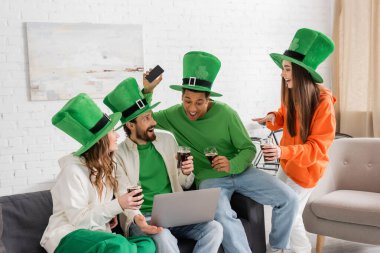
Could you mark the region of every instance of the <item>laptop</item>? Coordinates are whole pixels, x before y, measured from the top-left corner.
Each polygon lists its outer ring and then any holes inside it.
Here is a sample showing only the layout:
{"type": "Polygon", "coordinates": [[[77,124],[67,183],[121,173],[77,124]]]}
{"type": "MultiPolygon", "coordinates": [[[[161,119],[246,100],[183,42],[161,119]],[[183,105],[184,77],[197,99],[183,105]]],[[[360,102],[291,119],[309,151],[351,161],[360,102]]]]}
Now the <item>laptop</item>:
{"type": "Polygon", "coordinates": [[[220,188],[211,188],[207,189],[162,194],[158,194],[154,196],[153,206],[150,224],[166,228],[200,223],[210,221],[214,219],[215,213],[218,203],[220,192],[220,188]]]}

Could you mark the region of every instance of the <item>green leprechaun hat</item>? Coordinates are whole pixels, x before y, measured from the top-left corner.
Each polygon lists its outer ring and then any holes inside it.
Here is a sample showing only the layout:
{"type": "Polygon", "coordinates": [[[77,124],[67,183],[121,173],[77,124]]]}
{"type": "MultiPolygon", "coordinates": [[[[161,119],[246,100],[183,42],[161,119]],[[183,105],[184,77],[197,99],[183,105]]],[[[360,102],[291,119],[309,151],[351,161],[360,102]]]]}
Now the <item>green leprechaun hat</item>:
{"type": "Polygon", "coordinates": [[[118,85],[117,85],[115,89],[108,94],[103,100],[104,104],[108,106],[113,112],[121,112],[122,116],[121,119],[121,123],[124,124],[133,119],[157,106],[160,102],[150,106],[144,97],[144,96],[140,90],[135,78],[127,78],[118,85]]]}
{"type": "Polygon", "coordinates": [[[109,116],[101,111],[92,99],[86,93],[81,93],[68,101],[59,112],[56,113],[52,118],[52,124],[57,127],[83,145],[78,151],[74,152],[74,155],[79,156],[92,147],[96,142],[109,133],[121,118],[121,113],[115,113],[109,116]]]}
{"type": "Polygon", "coordinates": [[[196,51],[192,51],[185,54],[183,60],[183,85],[172,85],[169,87],[180,92],[183,89],[188,89],[193,90],[210,92],[210,96],[218,97],[223,95],[218,93],[211,91],[212,86],[221,66],[221,63],[219,59],[213,55],[205,52],[196,51]]]}
{"type": "Polygon", "coordinates": [[[302,28],[297,31],[289,47],[289,49],[284,52],[284,54],[273,53],[269,54],[276,64],[282,69],[282,61],[285,60],[292,62],[306,69],[311,75],[313,79],[316,83],[323,83],[323,79],[316,71],[316,69],[320,63],[321,63],[333,52],[334,48],[334,44],[332,40],[328,37],[322,33],[317,31],[305,28],[302,28]]]}

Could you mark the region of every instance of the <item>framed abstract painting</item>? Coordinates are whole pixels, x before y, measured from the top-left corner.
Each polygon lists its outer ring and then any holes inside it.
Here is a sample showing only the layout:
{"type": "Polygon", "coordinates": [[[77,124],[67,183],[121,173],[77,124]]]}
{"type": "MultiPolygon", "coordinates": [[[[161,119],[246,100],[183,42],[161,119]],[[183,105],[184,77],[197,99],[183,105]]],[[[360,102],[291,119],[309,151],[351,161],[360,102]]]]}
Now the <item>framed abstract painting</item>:
{"type": "Polygon", "coordinates": [[[144,62],[143,55],[143,38],[141,25],[94,24],[84,23],[34,23],[27,23],[27,35],[31,100],[66,100],[81,92],[87,93],[93,98],[102,98],[124,79],[128,77],[135,77],[138,81],[142,78],[144,62]]]}

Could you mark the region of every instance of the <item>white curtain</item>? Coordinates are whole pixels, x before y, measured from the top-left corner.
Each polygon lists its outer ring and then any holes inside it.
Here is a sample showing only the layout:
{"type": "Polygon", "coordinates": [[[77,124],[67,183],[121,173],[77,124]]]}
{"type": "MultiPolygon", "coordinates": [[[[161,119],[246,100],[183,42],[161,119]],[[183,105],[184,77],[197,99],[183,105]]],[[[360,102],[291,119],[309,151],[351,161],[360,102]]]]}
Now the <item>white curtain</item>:
{"type": "Polygon", "coordinates": [[[336,0],[335,5],[335,9],[333,39],[336,45],[333,64],[333,90],[334,94],[338,99],[336,107],[338,127],[337,131],[357,137],[380,137],[380,16],[380,0],[336,0]]]}

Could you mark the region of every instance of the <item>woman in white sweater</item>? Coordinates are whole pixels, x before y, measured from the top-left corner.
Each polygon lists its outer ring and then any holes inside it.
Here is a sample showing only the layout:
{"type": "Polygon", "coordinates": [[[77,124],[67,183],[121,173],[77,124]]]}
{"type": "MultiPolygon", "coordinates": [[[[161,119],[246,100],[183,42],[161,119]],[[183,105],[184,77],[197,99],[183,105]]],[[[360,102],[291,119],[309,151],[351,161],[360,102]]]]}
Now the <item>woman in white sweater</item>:
{"type": "MultiPolygon", "coordinates": [[[[82,93],[73,98],[57,113],[52,117],[52,123],[73,138],[83,145],[79,150],[60,159],[59,163],[61,171],[57,178],[56,183],[51,190],[53,202],[53,213],[41,240],[41,246],[45,248],[48,253],[62,253],[66,252],[75,253],[105,252],[120,253],[134,253],[138,252],[147,253],[155,252],[154,242],[148,237],[129,237],[128,239],[123,236],[111,233],[111,229],[117,225],[117,215],[127,209],[138,210],[142,203],[142,195],[134,197],[140,190],[119,196],[117,192],[118,184],[114,174],[115,164],[112,158],[114,152],[117,148],[117,142],[118,134],[112,130],[121,117],[120,113],[116,113],[109,116],[103,113],[88,95],[82,93]]],[[[147,229],[159,232],[156,227],[151,226],[147,229]]]]}

